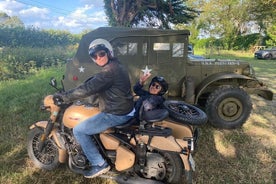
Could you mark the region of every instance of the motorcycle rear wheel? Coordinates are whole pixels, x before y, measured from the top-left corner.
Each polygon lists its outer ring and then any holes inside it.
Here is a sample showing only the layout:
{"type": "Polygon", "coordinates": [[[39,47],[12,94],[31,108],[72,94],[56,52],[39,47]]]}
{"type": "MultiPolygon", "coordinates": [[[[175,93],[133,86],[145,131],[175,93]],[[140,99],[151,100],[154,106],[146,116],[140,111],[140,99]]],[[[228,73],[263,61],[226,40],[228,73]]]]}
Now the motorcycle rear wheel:
{"type": "Polygon", "coordinates": [[[158,151],[154,153],[152,153],[147,155],[147,166],[145,170],[143,170],[142,177],[146,178],[147,179],[153,179],[158,183],[162,182],[168,184],[178,184],[183,183],[183,179],[182,178],[185,170],[181,159],[178,154],[172,152],[164,151],[158,151]]]}
{"type": "Polygon", "coordinates": [[[166,172],[166,177],[164,181],[165,182],[171,184],[177,184],[182,183],[181,181],[183,173],[184,173],[184,167],[182,163],[182,161],[178,154],[173,153],[169,152],[161,152],[162,155],[165,160],[166,172]]]}
{"type": "Polygon", "coordinates": [[[58,149],[52,140],[48,138],[45,140],[43,148],[40,152],[39,150],[39,146],[40,138],[43,133],[43,129],[41,129],[37,127],[33,128],[35,129],[30,130],[27,142],[27,148],[28,154],[30,158],[36,167],[41,169],[48,170],[52,170],[58,167],[59,163],[59,154],[58,149]]]}

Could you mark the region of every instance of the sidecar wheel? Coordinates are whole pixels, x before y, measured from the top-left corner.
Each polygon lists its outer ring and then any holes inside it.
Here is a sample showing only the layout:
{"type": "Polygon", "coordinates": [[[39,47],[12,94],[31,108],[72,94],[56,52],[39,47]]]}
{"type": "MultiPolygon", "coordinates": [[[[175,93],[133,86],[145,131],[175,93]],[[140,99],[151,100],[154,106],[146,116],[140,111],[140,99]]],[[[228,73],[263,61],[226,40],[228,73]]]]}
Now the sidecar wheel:
{"type": "Polygon", "coordinates": [[[37,127],[31,130],[30,130],[27,142],[27,149],[29,157],[37,168],[48,170],[52,170],[59,166],[59,154],[58,149],[51,139],[47,139],[45,142],[44,148],[40,152],[39,149],[39,144],[40,140],[39,140],[43,132],[43,130],[37,127]]]}
{"type": "Polygon", "coordinates": [[[182,101],[170,100],[166,100],[164,103],[165,108],[169,111],[169,116],[173,119],[179,122],[192,125],[200,125],[206,123],[208,119],[207,120],[207,115],[200,109],[193,105],[188,104],[182,101]]]}

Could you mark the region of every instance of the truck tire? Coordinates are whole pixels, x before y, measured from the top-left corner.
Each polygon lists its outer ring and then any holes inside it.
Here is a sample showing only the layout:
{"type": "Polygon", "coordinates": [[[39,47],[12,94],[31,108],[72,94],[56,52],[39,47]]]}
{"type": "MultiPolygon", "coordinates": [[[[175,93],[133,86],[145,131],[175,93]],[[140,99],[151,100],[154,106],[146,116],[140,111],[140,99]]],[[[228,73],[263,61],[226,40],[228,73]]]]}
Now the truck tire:
{"type": "Polygon", "coordinates": [[[204,111],[198,108],[193,105],[191,105],[182,101],[170,100],[166,100],[164,103],[164,107],[168,110],[169,114],[169,116],[173,119],[177,121],[185,124],[196,125],[201,125],[207,122],[207,116],[204,111]]]}
{"type": "Polygon", "coordinates": [[[252,109],[252,105],[250,97],[243,89],[236,87],[221,87],[216,90],[210,94],[207,100],[206,105],[206,113],[208,117],[209,122],[214,126],[218,128],[228,129],[232,129],[241,127],[245,123],[248,118],[250,114],[252,109]]]}

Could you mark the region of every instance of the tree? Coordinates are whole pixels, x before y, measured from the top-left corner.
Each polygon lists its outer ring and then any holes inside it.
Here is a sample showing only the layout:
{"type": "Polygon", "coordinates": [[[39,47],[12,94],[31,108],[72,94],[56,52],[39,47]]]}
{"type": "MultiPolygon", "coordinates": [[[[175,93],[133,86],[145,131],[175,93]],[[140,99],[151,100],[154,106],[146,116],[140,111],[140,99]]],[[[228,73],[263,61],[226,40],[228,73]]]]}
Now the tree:
{"type": "Polygon", "coordinates": [[[252,0],[249,7],[248,8],[249,13],[251,17],[251,20],[257,22],[258,26],[259,26],[260,38],[260,45],[264,45],[266,40],[268,39],[268,43],[275,43],[276,42],[275,38],[276,36],[275,29],[276,21],[275,17],[276,13],[276,0],[252,0]]]}
{"type": "Polygon", "coordinates": [[[262,40],[264,40],[259,42],[265,44],[265,41],[273,44],[273,38],[275,38],[275,33],[273,27],[276,23],[275,14],[276,16],[276,0],[188,0],[187,5],[192,8],[200,10],[200,16],[192,21],[190,25],[192,30],[197,29],[196,33],[210,37],[222,38],[227,49],[232,49],[234,41],[239,38],[248,34],[259,32],[262,40]],[[268,39],[272,41],[266,40],[268,39]]]}
{"type": "Polygon", "coordinates": [[[270,27],[269,28],[267,31],[268,38],[270,38],[266,41],[266,45],[275,46],[276,44],[276,24],[275,24],[270,27]]]}
{"type": "Polygon", "coordinates": [[[9,16],[5,13],[0,12],[0,27],[6,27],[11,28],[20,27],[24,27],[24,24],[19,18],[15,16],[11,17],[9,16]]]}
{"type": "Polygon", "coordinates": [[[224,45],[227,49],[231,49],[234,41],[238,36],[244,34],[248,32],[247,25],[250,19],[247,11],[248,4],[250,3],[250,0],[211,0],[207,1],[193,0],[189,0],[190,3],[192,3],[199,8],[202,12],[197,20],[197,26],[201,33],[205,34],[208,37],[224,38],[224,45]],[[199,1],[201,3],[195,3],[199,1]]]}
{"type": "Polygon", "coordinates": [[[164,28],[171,28],[171,25],[179,23],[187,23],[192,20],[197,16],[197,11],[193,9],[186,6],[185,3],[186,0],[126,0],[104,0],[106,14],[108,18],[109,25],[112,26],[136,27],[139,26],[151,27],[164,28]]]}

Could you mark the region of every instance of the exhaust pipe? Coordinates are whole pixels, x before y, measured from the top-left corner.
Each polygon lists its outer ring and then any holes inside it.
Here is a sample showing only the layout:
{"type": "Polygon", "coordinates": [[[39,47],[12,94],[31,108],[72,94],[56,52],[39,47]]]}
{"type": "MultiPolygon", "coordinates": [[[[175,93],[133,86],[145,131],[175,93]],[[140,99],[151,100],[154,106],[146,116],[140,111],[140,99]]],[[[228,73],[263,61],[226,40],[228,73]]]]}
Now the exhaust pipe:
{"type": "Polygon", "coordinates": [[[137,175],[131,176],[133,175],[125,174],[120,174],[118,175],[111,176],[109,175],[101,175],[98,177],[109,179],[111,179],[115,181],[119,184],[146,184],[144,183],[149,184],[164,184],[164,183],[159,181],[147,179],[141,177],[137,175]]]}

